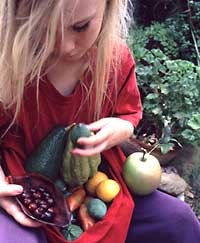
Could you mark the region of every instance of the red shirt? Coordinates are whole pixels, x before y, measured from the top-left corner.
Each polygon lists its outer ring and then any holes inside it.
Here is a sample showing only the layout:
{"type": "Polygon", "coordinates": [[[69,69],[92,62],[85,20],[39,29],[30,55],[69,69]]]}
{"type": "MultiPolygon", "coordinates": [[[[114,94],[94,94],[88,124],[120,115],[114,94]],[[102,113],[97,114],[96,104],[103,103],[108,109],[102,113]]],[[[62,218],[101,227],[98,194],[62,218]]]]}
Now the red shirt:
{"type": "MultiPolygon", "coordinates": [[[[62,125],[66,126],[74,122],[78,123],[82,122],[87,124],[93,121],[93,115],[89,110],[89,106],[88,101],[84,102],[86,95],[86,91],[82,87],[80,83],[77,84],[72,94],[66,97],[61,95],[49,81],[46,77],[40,82],[39,91],[39,112],[37,108],[36,87],[33,85],[27,88],[24,96],[23,105],[15,125],[5,136],[1,145],[3,150],[3,154],[8,168],[11,174],[16,175],[20,175],[25,173],[23,166],[27,157],[38,145],[43,138],[48,134],[51,129],[57,125],[62,125]]],[[[77,243],[112,243],[116,242],[121,243],[125,241],[126,236],[134,204],[127,188],[122,178],[122,166],[126,158],[117,146],[102,153],[108,162],[109,171],[115,180],[119,182],[121,186],[120,192],[111,205],[104,219],[95,224],[91,229],[86,232],[78,239],[72,242],[77,243]]],[[[116,89],[111,76],[109,83],[109,92],[111,99],[107,98],[103,104],[101,117],[106,117],[113,116],[128,120],[136,127],[141,118],[142,113],[140,97],[136,82],[135,73],[135,65],[129,49],[125,48],[122,65],[119,69],[117,83],[117,101],[114,107],[114,113],[112,108],[113,106],[112,102],[116,96],[116,89]]],[[[44,226],[50,242],[55,243],[62,243],[67,242],[62,236],[56,228],[44,226]]],[[[4,130],[10,119],[2,111],[0,117],[1,133],[4,130]]],[[[83,83],[88,87],[92,81],[91,75],[86,75],[83,83]]]]}

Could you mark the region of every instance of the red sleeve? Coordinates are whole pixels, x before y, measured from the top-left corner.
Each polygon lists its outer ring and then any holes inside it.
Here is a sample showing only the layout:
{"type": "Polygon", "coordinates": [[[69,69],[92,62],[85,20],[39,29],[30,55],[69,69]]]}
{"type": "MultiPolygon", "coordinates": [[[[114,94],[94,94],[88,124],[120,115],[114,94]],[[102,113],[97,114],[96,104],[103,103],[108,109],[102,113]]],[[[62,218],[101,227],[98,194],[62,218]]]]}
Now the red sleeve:
{"type": "Polygon", "coordinates": [[[0,133],[1,141],[0,146],[1,154],[3,158],[2,166],[4,170],[5,174],[10,173],[14,175],[21,175],[25,173],[23,166],[23,161],[25,160],[26,156],[24,146],[24,141],[22,132],[20,128],[15,126],[9,129],[9,131],[5,133],[11,121],[10,116],[3,110],[1,106],[0,107],[0,133]]]}
{"type": "Polygon", "coordinates": [[[125,47],[125,52],[124,52],[121,71],[122,73],[119,77],[118,83],[119,85],[118,93],[117,102],[114,114],[115,116],[129,121],[136,127],[142,117],[142,108],[140,96],[136,80],[135,67],[135,63],[129,49],[125,47]]]}

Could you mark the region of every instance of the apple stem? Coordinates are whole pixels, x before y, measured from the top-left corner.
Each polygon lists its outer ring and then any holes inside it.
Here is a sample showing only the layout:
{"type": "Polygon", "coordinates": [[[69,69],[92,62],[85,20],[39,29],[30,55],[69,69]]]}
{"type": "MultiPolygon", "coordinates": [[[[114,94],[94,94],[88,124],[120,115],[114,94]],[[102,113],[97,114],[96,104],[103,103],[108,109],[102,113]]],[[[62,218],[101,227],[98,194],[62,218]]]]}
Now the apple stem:
{"type": "Polygon", "coordinates": [[[141,149],[143,153],[142,159],[141,157],[141,161],[146,161],[145,155],[147,154],[147,150],[143,148],[141,149]]]}

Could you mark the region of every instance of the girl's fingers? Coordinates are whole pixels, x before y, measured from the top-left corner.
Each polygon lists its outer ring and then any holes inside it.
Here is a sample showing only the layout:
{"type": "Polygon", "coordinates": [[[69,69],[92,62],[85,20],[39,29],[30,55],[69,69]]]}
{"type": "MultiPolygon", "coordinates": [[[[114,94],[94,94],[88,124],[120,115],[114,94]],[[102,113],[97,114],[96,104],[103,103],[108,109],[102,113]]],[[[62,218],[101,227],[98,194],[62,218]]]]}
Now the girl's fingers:
{"type": "Polygon", "coordinates": [[[13,216],[16,221],[22,225],[28,227],[39,227],[43,224],[38,222],[37,222],[33,220],[32,220],[26,216],[23,212],[19,212],[19,211],[15,213],[14,216],[13,216]]]}
{"type": "Polygon", "coordinates": [[[106,118],[102,118],[104,119],[101,119],[88,125],[87,124],[88,129],[90,129],[92,131],[98,131],[99,130],[108,123],[107,119],[106,118]]]}
{"type": "Polygon", "coordinates": [[[87,125],[90,130],[95,131],[96,131],[96,134],[92,136],[88,137],[83,137],[79,138],[77,142],[81,145],[83,145],[83,149],[76,148],[71,152],[74,154],[82,156],[89,156],[102,152],[102,151],[111,147],[117,144],[119,144],[126,139],[130,137],[133,132],[133,126],[130,122],[117,118],[104,118],[102,119],[97,121],[88,125],[87,125]]]}
{"type": "Polygon", "coordinates": [[[23,191],[23,187],[19,185],[11,184],[1,184],[0,187],[0,197],[11,196],[13,196],[21,194],[23,191]]]}
{"type": "Polygon", "coordinates": [[[71,151],[72,154],[82,156],[92,156],[97,154],[100,153],[106,149],[107,149],[106,145],[108,144],[105,142],[104,143],[100,143],[100,144],[94,147],[83,149],[76,148],[71,151]]]}
{"type": "Polygon", "coordinates": [[[41,223],[39,223],[29,218],[24,214],[20,208],[16,203],[14,199],[10,198],[3,198],[1,202],[1,207],[10,215],[19,223],[24,226],[31,227],[37,227],[41,226],[41,223]]]}
{"type": "Polygon", "coordinates": [[[89,146],[96,146],[101,143],[107,140],[110,135],[109,131],[106,130],[109,130],[105,128],[101,130],[93,136],[87,137],[83,137],[79,138],[77,142],[82,145],[89,146]]]}

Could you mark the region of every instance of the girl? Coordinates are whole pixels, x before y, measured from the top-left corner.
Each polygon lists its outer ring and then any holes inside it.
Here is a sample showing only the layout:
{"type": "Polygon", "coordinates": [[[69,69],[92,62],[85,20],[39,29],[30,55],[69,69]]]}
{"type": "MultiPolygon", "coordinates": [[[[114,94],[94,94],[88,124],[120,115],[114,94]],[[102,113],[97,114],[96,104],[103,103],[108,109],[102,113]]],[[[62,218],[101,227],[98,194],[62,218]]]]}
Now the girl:
{"type": "MultiPolygon", "coordinates": [[[[200,226],[190,208],[185,204],[160,192],[156,192],[146,197],[131,196],[121,176],[122,168],[125,157],[117,145],[132,136],[135,127],[141,118],[141,102],[135,78],[135,65],[129,50],[124,43],[124,38],[127,32],[126,0],[44,0],[0,0],[0,90],[1,112],[0,121],[2,144],[1,142],[2,155],[10,174],[19,175],[25,174],[24,166],[26,159],[53,127],[61,124],[66,126],[74,122],[83,122],[88,124],[88,128],[96,133],[91,138],[81,138],[77,141],[87,149],[75,149],[71,152],[82,157],[102,153],[103,166],[120,185],[121,189],[108,211],[105,218],[80,236],[74,243],[107,243],[122,242],[153,243],[167,242],[176,243],[200,242],[200,226]]],[[[67,242],[57,228],[43,225],[29,219],[19,209],[12,196],[22,193],[23,188],[18,185],[7,185],[3,171],[0,170],[0,205],[2,209],[0,216],[1,223],[0,232],[0,242],[63,243],[67,242]]]]}

